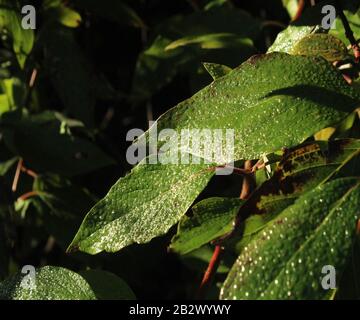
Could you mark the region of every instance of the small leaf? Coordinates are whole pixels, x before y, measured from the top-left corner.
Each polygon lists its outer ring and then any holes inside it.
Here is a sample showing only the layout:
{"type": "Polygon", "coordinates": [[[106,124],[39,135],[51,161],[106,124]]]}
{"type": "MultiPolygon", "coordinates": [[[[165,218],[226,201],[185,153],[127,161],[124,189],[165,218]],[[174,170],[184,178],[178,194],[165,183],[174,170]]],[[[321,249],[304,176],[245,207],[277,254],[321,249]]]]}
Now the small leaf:
{"type": "Polygon", "coordinates": [[[177,40],[173,42],[166,46],[165,50],[172,50],[176,48],[192,45],[196,45],[203,49],[218,49],[239,47],[240,48],[244,46],[252,46],[253,44],[252,40],[248,38],[240,38],[238,35],[229,33],[214,33],[216,34],[211,34],[191,36],[185,37],[177,40]]]}
{"type": "Polygon", "coordinates": [[[0,176],[4,176],[9,170],[10,168],[14,166],[14,165],[18,160],[18,158],[16,157],[13,158],[6,161],[0,161],[0,176]]]}
{"type": "Polygon", "coordinates": [[[7,111],[13,110],[17,108],[21,108],[25,102],[26,92],[26,88],[24,83],[18,78],[10,78],[6,79],[0,80],[0,87],[4,94],[4,105],[0,106],[0,114],[1,114],[7,111]]]}
{"type": "Polygon", "coordinates": [[[114,22],[140,28],[144,28],[146,26],[142,20],[133,9],[120,0],[105,0],[101,1],[95,0],[74,0],[74,2],[78,7],[89,11],[94,14],[114,22]]]}
{"type": "Polygon", "coordinates": [[[203,64],[205,68],[215,81],[218,77],[219,78],[226,75],[227,74],[232,71],[232,69],[224,65],[217,64],[213,63],[203,63],[203,64]]]}
{"type": "Polygon", "coordinates": [[[355,238],[356,223],[360,215],[358,211],[360,204],[360,181],[356,178],[345,178],[335,180],[312,190],[301,197],[291,206],[282,212],[276,219],[269,223],[243,251],[230,271],[221,291],[220,299],[325,299],[328,292],[321,285],[321,280],[324,276],[321,269],[328,264],[335,267],[337,276],[343,272],[355,238]]]}
{"type": "Polygon", "coordinates": [[[304,37],[311,34],[315,30],[315,26],[305,26],[289,25],[287,28],[278,34],[276,39],[270,48],[268,49],[267,53],[276,52],[281,52],[290,53],[290,52],[294,45],[304,37]]]}
{"type": "Polygon", "coordinates": [[[127,284],[120,278],[114,274],[106,271],[96,270],[85,270],[78,273],[88,282],[96,296],[100,300],[135,300],[136,298],[133,292],[127,284]]]}
{"type": "Polygon", "coordinates": [[[177,233],[172,240],[170,247],[171,249],[180,254],[185,254],[229,232],[232,228],[232,223],[243,201],[237,198],[209,198],[198,203],[192,207],[192,213],[191,217],[185,216],[180,220],[177,233]]]}
{"type": "Polygon", "coordinates": [[[0,0],[0,31],[2,34],[9,35],[12,42],[12,46],[17,58],[19,65],[23,69],[28,55],[31,51],[33,47],[34,43],[34,31],[31,29],[26,29],[22,28],[21,22],[20,9],[15,5],[13,0],[0,0]]]}
{"type": "Polygon", "coordinates": [[[79,26],[82,20],[82,19],[79,13],[71,9],[64,6],[55,9],[53,13],[54,17],[58,22],[67,27],[71,28],[75,28],[79,26]]]}
{"type": "Polygon", "coordinates": [[[24,278],[24,274],[19,273],[7,279],[0,283],[0,299],[23,300],[91,300],[96,299],[94,292],[89,285],[79,274],[64,268],[48,266],[46,266],[36,270],[33,280],[27,279],[24,278]]]}
{"type": "Polygon", "coordinates": [[[311,34],[304,37],[293,46],[290,51],[291,54],[295,54],[313,56],[321,56],[330,62],[342,60],[348,56],[347,49],[344,43],[340,40],[333,36],[329,34],[311,34]]]}
{"type": "Polygon", "coordinates": [[[102,251],[115,252],[133,243],[145,243],[157,236],[165,234],[186,212],[198,195],[205,187],[214,174],[213,166],[204,164],[151,164],[156,158],[150,156],[137,165],[128,175],[120,179],[110,190],[106,197],[99,202],[93,207],[85,218],[68,251],[80,250],[94,255],[102,251]]]}

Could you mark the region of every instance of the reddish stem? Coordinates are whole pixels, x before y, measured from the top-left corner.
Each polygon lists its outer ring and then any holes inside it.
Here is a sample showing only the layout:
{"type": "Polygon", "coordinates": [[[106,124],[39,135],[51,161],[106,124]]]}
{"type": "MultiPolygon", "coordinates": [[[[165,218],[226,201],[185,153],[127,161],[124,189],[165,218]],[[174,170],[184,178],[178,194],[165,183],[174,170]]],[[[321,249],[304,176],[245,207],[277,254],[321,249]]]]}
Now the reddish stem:
{"type": "Polygon", "coordinates": [[[26,168],[27,167],[22,166],[21,171],[25,173],[34,178],[34,179],[38,177],[38,174],[31,170],[26,168]]]}
{"type": "Polygon", "coordinates": [[[28,192],[19,197],[18,199],[23,200],[23,201],[31,197],[38,195],[39,194],[35,191],[30,191],[32,192],[28,192]]]}
{"type": "Polygon", "coordinates": [[[223,253],[223,249],[220,245],[216,245],[212,256],[206,271],[205,272],[201,283],[199,288],[198,297],[202,297],[203,295],[204,288],[206,288],[209,284],[215,273],[220,262],[220,258],[222,251],[223,253]]]}

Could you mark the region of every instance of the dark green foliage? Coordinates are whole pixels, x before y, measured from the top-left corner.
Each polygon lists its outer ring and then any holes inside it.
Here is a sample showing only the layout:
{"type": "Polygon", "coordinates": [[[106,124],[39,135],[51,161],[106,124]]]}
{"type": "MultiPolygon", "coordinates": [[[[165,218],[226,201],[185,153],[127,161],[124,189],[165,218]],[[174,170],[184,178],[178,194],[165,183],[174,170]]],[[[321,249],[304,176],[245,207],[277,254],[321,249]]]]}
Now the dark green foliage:
{"type": "MultiPolygon", "coordinates": [[[[321,7],[335,1],[318,1],[315,7],[306,5],[300,19],[293,21],[298,9],[298,0],[259,1],[204,0],[200,1],[132,0],[51,0],[29,1],[0,0],[0,299],[150,299],[193,298],[216,245],[223,247],[222,258],[204,297],[214,299],[360,299],[359,257],[360,157],[360,70],[340,19],[336,18],[336,28],[328,31],[321,27],[321,7]],[[177,164],[156,162],[157,155],[146,152],[143,160],[132,167],[127,161],[126,151],[148,142],[163,128],[180,135],[183,130],[217,129],[224,133],[227,128],[234,131],[234,153],[214,159],[208,157],[227,147],[224,141],[217,145],[202,141],[199,151],[179,144],[177,140],[159,140],[157,147],[164,156],[188,158],[194,162],[177,164]],[[36,6],[36,30],[23,30],[21,8],[29,4],[36,6]],[[336,269],[336,288],[328,289],[322,287],[323,267],[329,265],[336,269]],[[257,184],[246,198],[238,198],[245,175],[253,175],[257,184]],[[144,133],[133,142],[127,141],[127,133],[134,128],[142,128],[144,133]],[[246,160],[253,160],[255,174],[242,170],[246,160]],[[223,167],[234,169],[230,176],[222,177],[216,175],[223,167]],[[35,287],[29,280],[28,267],[34,266],[35,287]]],[[[344,13],[357,41],[360,36],[360,13],[358,1],[345,1],[344,13]]]]}

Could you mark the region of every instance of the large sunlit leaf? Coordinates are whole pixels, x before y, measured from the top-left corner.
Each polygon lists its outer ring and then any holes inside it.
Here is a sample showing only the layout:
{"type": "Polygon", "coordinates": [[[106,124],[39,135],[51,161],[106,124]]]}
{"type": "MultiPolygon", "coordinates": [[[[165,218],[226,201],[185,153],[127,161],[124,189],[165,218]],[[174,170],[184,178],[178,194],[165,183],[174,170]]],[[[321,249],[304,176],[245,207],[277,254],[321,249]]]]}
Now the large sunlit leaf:
{"type": "Polygon", "coordinates": [[[93,207],[85,218],[68,251],[80,250],[91,254],[95,254],[102,251],[114,252],[133,243],[146,243],[155,237],[166,233],[185,213],[199,194],[205,187],[214,174],[214,168],[208,164],[150,164],[155,160],[154,155],[146,158],[132,170],[129,174],[122,178],[113,186],[105,197],[93,207]]]}
{"type": "MultiPolygon", "coordinates": [[[[225,76],[218,79],[190,98],[180,103],[161,116],[146,134],[151,136],[156,127],[159,133],[164,128],[174,129],[179,134],[182,129],[234,129],[234,159],[228,160],[255,159],[282,148],[295,146],[325,127],[338,123],[343,119],[359,105],[360,97],[358,93],[344,81],[341,74],[329,63],[321,57],[314,57],[294,56],[283,53],[273,53],[265,55],[258,55],[251,58],[225,76]]],[[[183,151],[191,153],[187,147],[181,146],[183,151]]]]}
{"type": "Polygon", "coordinates": [[[264,228],[243,250],[228,275],[221,292],[220,299],[325,299],[329,292],[322,287],[321,281],[324,276],[323,267],[328,265],[335,266],[336,276],[340,276],[344,270],[355,239],[357,221],[360,216],[358,209],[360,204],[360,180],[356,178],[345,178],[335,180],[312,190],[301,197],[264,228]]]}

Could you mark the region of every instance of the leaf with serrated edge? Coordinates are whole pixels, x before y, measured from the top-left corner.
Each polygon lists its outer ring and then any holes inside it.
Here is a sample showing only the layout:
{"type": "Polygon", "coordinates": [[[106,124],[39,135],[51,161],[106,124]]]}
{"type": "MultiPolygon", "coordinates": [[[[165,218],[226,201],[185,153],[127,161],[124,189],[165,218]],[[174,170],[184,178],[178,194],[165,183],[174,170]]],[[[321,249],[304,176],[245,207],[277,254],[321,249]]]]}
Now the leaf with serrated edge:
{"type": "Polygon", "coordinates": [[[321,283],[323,266],[328,265],[334,266],[339,276],[345,266],[355,238],[356,223],[360,215],[358,211],[360,204],[360,182],[358,178],[342,178],[330,182],[314,189],[298,199],[294,204],[285,210],[260,233],[242,252],[229,273],[221,291],[220,299],[324,299],[328,292],[322,288],[321,283]]]}
{"type": "Polygon", "coordinates": [[[326,181],[348,175],[360,175],[359,167],[356,165],[359,160],[360,154],[360,141],[355,139],[342,139],[328,142],[309,142],[290,150],[286,154],[276,167],[272,177],[261,185],[253,192],[240,209],[238,215],[244,219],[250,215],[257,214],[274,216],[293,203],[299,196],[326,181]]]}
{"type": "Polygon", "coordinates": [[[151,164],[153,156],[150,156],[138,165],[126,176],[118,181],[104,198],[93,207],[85,218],[68,251],[80,250],[91,254],[95,254],[102,251],[115,252],[133,243],[146,243],[155,237],[166,233],[185,213],[199,194],[205,187],[214,174],[214,166],[209,164],[151,164]],[[148,164],[144,163],[149,160],[148,164]]]}
{"type": "MultiPolygon", "coordinates": [[[[161,116],[145,135],[150,137],[156,126],[159,133],[164,128],[175,129],[178,133],[182,129],[233,129],[235,141],[233,159],[226,160],[255,159],[285,147],[295,146],[323,128],[339,122],[358,106],[360,97],[358,93],[346,83],[340,73],[329,63],[321,57],[294,56],[282,53],[271,54],[254,56],[227,75],[218,79],[192,97],[182,102],[161,116]]],[[[190,149],[182,147],[181,151],[191,153],[190,149]]]]}

